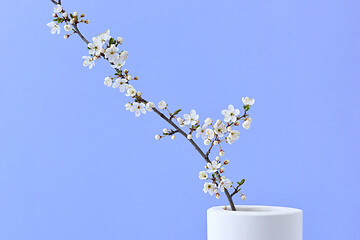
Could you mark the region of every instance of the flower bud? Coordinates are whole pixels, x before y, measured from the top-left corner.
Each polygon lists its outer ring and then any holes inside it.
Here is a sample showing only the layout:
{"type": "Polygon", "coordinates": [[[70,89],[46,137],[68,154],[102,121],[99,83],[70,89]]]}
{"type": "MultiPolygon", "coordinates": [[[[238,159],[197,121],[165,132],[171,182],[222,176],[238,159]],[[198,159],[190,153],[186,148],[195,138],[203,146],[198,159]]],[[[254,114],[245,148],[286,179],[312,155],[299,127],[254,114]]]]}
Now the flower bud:
{"type": "Polygon", "coordinates": [[[216,157],[215,158],[216,161],[220,161],[220,157],[218,156],[216,157]]]}
{"type": "Polygon", "coordinates": [[[81,18],[85,17],[85,14],[81,14],[80,16],[81,18]]]}
{"type": "Polygon", "coordinates": [[[155,139],[158,140],[160,140],[161,136],[159,135],[155,135],[155,139]]]}
{"type": "Polygon", "coordinates": [[[222,179],[220,180],[225,180],[227,178],[224,176],[219,177],[222,179]]]}
{"type": "Polygon", "coordinates": [[[173,140],[175,140],[175,135],[172,135],[171,138],[173,140]]]}
{"type": "Polygon", "coordinates": [[[219,156],[221,156],[221,157],[225,155],[225,153],[222,149],[221,151],[220,149],[219,156]]]}
{"type": "Polygon", "coordinates": [[[141,91],[138,91],[137,94],[138,98],[139,97],[142,95],[141,91]]]}
{"type": "Polygon", "coordinates": [[[68,16],[68,13],[65,13],[65,12],[61,15],[65,18],[69,17],[68,16]]]}
{"type": "Polygon", "coordinates": [[[192,135],[190,134],[188,134],[187,137],[187,139],[191,140],[192,139],[192,135]]]}
{"type": "Polygon", "coordinates": [[[209,139],[205,139],[204,142],[205,145],[209,145],[210,144],[210,140],[209,139]]]}
{"type": "Polygon", "coordinates": [[[59,17],[58,16],[56,13],[54,13],[51,15],[55,18],[59,17]]]}
{"type": "Polygon", "coordinates": [[[212,123],[212,119],[210,118],[206,118],[205,121],[206,126],[207,125],[211,125],[212,123]]]}
{"type": "Polygon", "coordinates": [[[214,140],[214,145],[218,145],[219,143],[220,142],[216,140],[215,142],[214,140]]]}
{"type": "Polygon", "coordinates": [[[247,198],[247,196],[243,194],[241,196],[241,200],[245,201],[247,198]]]}
{"type": "Polygon", "coordinates": [[[240,121],[236,121],[234,124],[235,126],[239,126],[240,125],[240,121]]]}
{"type": "Polygon", "coordinates": [[[126,74],[128,74],[129,70],[127,69],[125,69],[124,72],[126,74]]]}
{"type": "Polygon", "coordinates": [[[221,120],[217,120],[216,123],[216,124],[220,124],[221,122],[221,120]]]}
{"type": "Polygon", "coordinates": [[[64,39],[68,39],[70,36],[71,35],[66,35],[68,34],[64,35],[64,39]]]}
{"type": "Polygon", "coordinates": [[[221,168],[220,169],[220,173],[221,173],[225,172],[225,168],[223,167],[221,168]]]}
{"type": "Polygon", "coordinates": [[[140,77],[136,76],[135,75],[134,80],[139,80],[139,78],[140,77]]]}
{"type": "Polygon", "coordinates": [[[218,193],[216,193],[216,198],[219,199],[220,199],[220,194],[218,193]]]}
{"type": "Polygon", "coordinates": [[[75,19],[71,19],[70,22],[71,25],[75,24],[75,19]]]}
{"type": "Polygon", "coordinates": [[[90,23],[90,20],[86,19],[88,20],[85,20],[85,23],[88,24],[90,23]]]}
{"type": "Polygon", "coordinates": [[[78,16],[78,12],[73,12],[73,16],[76,17],[78,16]]]}
{"type": "Polygon", "coordinates": [[[231,132],[232,131],[232,127],[230,125],[227,129],[228,132],[231,132]]]}
{"type": "Polygon", "coordinates": [[[229,160],[226,159],[224,162],[224,166],[225,165],[229,164],[229,160]]]}
{"type": "Polygon", "coordinates": [[[118,37],[116,41],[117,41],[118,44],[122,44],[124,40],[122,37],[118,37]]]}
{"type": "Polygon", "coordinates": [[[164,128],[163,131],[164,134],[168,134],[169,132],[170,131],[166,128],[164,128]]]}
{"type": "Polygon", "coordinates": [[[125,78],[128,80],[132,80],[132,76],[130,75],[129,75],[125,78]]]}

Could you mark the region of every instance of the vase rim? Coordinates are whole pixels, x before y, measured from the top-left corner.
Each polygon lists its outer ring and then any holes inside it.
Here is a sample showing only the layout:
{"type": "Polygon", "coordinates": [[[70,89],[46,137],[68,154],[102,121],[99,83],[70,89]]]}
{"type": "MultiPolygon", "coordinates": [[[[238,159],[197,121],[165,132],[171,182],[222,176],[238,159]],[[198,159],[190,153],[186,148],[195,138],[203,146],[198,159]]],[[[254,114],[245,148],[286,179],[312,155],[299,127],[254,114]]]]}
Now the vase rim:
{"type": "Polygon", "coordinates": [[[217,214],[228,215],[252,216],[261,216],[272,215],[270,216],[279,215],[286,215],[297,214],[302,213],[302,210],[295,208],[287,207],[275,206],[253,205],[237,205],[235,206],[237,210],[238,211],[231,211],[230,205],[229,207],[228,205],[226,210],[225,211],[224,206],[216,206],[208,209],[208,212],[216,212],[217,214]]]}

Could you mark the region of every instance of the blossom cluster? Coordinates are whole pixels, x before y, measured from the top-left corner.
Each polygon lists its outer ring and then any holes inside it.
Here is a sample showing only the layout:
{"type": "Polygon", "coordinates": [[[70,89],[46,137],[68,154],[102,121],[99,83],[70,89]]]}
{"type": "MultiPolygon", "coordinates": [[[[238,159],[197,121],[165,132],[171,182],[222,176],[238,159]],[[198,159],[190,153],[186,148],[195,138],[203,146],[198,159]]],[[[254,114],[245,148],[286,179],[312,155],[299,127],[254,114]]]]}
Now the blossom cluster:
{"type": "Polygon", "coordinates": [[[65,12],[65,11],[60,4],[56,4],[54,8],[53,13],[53,17],[54,17],[53,21],[47,24],[50,30],[51,34],[56,34],[54,33],[60,34],[61,29],[59,25],[60,24],[64,22],[65,22],[64,29],[67,32],[71,32],[73,33],[64,35],[64,38],[67,39],[73,34],[76,33],[76,28],[75,30],[74,26],[79,23],[84,23],[89,24],[91,20],[86,20],[84,19],[85,15],[83,14],[78,15],[78,12],[74,12],[69,14],[65,12]]]}
{"type": "Polygon", "coordinates": [[[84,56],[83,59],[84,59],[83,66],[91,68],[95,65],[94,61],[102,57],[108,60],[111,64],[111,66],[117,70],[121,70],[122,67],[125,63],[125,61],[128,57],[128,51],[119,51],[118,45],[123,43],[123,38],[119,36],[116,40],[110,36],[110,30],[107,31],[97,36],[92,38],[92,42],[88,43],[88,48],[90,56],[84,56]]]}
{"type": "MultiPolygon", "coordinates": [[[[217,156],[212,162],[208,162],[205,167],[206,171],[200,171],[199,174],[199,178],[202,180],[211,180],[206,182],[205,181],[203,188],[204,193],[208,193],[211,195],[215,195],[217,199],[220,199],[220,192],[224,192],[226,188],[227,189],[228,189],[232,187],[238,192],[240,192],[239,186],[240,187],[244,182],[245,181],[239,182],[237,188],[234,187],[232,181],[224,176],[221,176],[221,173],[225,172],[225,170],[224,166],[229,164],[229,160],[225,159],[222,163],[219,156],[217,156]]],[[[241,194],[241,199],[245,201],[246,197],[244,194],[241,194]]]]}

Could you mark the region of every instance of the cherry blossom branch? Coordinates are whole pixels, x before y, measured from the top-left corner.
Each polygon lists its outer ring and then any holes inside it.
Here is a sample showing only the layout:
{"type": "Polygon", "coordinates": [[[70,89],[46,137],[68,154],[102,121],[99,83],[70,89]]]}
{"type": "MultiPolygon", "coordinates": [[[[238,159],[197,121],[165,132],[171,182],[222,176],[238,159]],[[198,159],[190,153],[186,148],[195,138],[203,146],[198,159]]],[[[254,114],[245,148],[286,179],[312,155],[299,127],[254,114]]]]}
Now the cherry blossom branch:
{"type": "MultiPolygon", "coordinates": [[[[223,157],[225,153],[220,144],[223,140],[231,144],[239,138],[239,131],[232,129],[232,126],[240,126],[240,119],[244,119],[243,126],[247,130],[250,126],[252,119],[247,117],[247,112],[254,103],[254,99],[247,98],[243,98],[245,114],[239,117],[240,111],[229,104],[228,109],[222,111],[226,125],[219,119],[213,126],[211,118],[207,118],[204,125],[199,125],[198,116],[193,109],[190,114],[184,114],[185,120],[180,117],[176,119],[179,123],[180,127],[172,121],[181,110],[180,109],[171,114],[165,101],[159,102],[159,109],[165,110],[169,113],[169,117],[166,116],[156,108],[154,104],[141,97],[141,91],[137,92],[134,87],[128,83],[132,80],[138,80],[138,77],[133,78],[128,74],[128,70],[121,69],[128,54],[125,50],[118,54],[117,46],[124,40],[120,37],[116,40],[111,38],[109,30],[97,37],[93,38],[93,43],[89,42],[81,32],[78,27],[78,23],[89,23],[89,20],[84,20],[84,14],[78,15],[77,11],[68,15],[63,9],[61,5],[61,0],[51,0],[55,5],[53,17],[55,21],[48,24],[51,29],[51,34],[60,33],[60,28],[55,22],[61,23],[65,22],[64,30],[69,31],[74,33],[65,35],[65,39],[76,33],[87,45],[91,57],[84,56],[84,66],[89,66],[90,70],[95,65],[94,61],[100,58],[107,60],[116,71],[114,78],[110,77],[105,78],[105,85],[114,88],[119,88],[121,92],[127,91],[126,96],[131,96],[135,102],[126,104],[126,109],[135,112],[135,116],[140,116],[141,113],[145,114],[146,110],[153,111],[171,125],[175,130],[163,129],[164,136],[156,135],[155,138],[159,139],[166,136],[170,136],[175,140],[175,134],[179,133],[187,139],[204,159],[207,163],[206,167],[208,173],[212,173],[212,178],[208,178],[208,174],[204,171],[199,173],[200,179],[204,180],[208,179],[213,181],[204,184],[204,193],[208,192],[211,196],[216,192],[216,198],[220,199],[219,189],[224,192],[230,204],[232,210],[236,211],[233,201],[233,196],[240,191],[239,187],[243,184],[244,178],[235,188],[230,180],[220,175],[225,171],[221,164],[220,157],[216,157],[214,161],[210,162],[209,155],[214,145],[218,145],[220,149],[219,155],[223,157]],[[192,138],[192,134],[196,130],[196,137],[203,136],[205,146],[211,144],[206,154],[205,154],[192,138]],[[186,125],[189,127],[190,132],[188,134],[180,128],[186,125]],[[234,187],[234,191],[231,195],[226,188],[234,187]],[[62,17],[58,17],[57,13],[62,14],[62,17]],[[222,140],[218,137],[225,137],[222,140]],[[105,48],[102,47],[105,43],[105,48]]],[[[228,164],[229,160],[225,160],[224,165],[228,164]]],[[[243,201],[246,196],[242,194],[243,201]]]]}

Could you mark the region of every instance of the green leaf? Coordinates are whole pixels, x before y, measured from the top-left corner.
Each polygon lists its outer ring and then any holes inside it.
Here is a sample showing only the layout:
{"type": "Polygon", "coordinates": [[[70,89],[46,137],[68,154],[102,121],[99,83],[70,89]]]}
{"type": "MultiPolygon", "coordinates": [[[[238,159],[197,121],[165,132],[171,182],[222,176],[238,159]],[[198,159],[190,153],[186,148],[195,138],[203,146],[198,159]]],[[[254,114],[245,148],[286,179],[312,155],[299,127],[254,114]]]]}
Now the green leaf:
{"type": "Polygon", "coordinates": [[[250,108],[250,106],[248,105],[244,105],[243,107],[245,111],[248,111],[250,108]]]}
{"type": "Polygon", "coordinates": [[[182,110],[183,109],[179,109],[175,111],[174,114],[175,115],[181,112],[182,110]]]}
{"type": "Polygon", "coordinates": [[[116,42],[117,41],[113,38],[110,38],[109,43],[109,45],[115,44],[116,42]]]}
{"type": "Polygon", "coordinates": [[[244,184],[245,183],[245,179],[243,179],[239,182],[237,182],[238,184],[238,186],[240,186],[244,184]]]}

